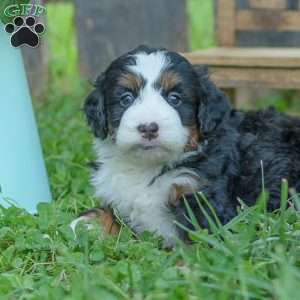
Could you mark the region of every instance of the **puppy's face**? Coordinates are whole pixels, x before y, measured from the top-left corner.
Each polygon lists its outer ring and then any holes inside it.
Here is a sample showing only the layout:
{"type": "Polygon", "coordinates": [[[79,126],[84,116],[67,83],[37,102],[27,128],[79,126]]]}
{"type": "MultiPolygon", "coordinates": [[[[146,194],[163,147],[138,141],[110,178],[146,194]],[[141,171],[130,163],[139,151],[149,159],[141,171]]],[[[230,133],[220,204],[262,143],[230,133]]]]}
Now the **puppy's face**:
{"type": "Polygon", "coordinates": [[[121,151],[142,159],[159,162],[173,160],[185,151],[195,147],[198,141],[199,129],[197,117],[200,100],[199,95],[199,83],[197,74],[189,62],[177,53],[145,47],[138,48],[116,59],[98,79],[96,85],[96,89],[88,98],[85,104],[85,110],[89,123],[92,127],[95,135],[101,139],[110,138],[121,151]]]}

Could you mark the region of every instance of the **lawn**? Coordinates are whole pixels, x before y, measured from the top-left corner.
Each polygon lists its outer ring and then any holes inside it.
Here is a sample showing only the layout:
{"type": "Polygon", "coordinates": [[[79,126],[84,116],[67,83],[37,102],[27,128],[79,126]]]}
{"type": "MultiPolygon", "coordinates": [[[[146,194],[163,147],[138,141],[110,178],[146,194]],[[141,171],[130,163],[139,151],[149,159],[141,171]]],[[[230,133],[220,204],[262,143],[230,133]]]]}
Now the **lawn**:
{"type": "MultiPolygon", "coordinates": [[[[99,227],[87,232],[83,226],[79,226],[76,239],[69,227],[70,221],[80,212],[97,204],[90,186],[88,169],[86,165],[93,157],[91,149],[91,137],[81,111],[81,105],[89,87],[87,81],[79,78],[77,73],[75,39],[72,19],[73,11],[70,5],[53,4],[48,6],[48,16],[52,21],[48,28],[47,36],[50,47],[49,89],[47,98],[40,102],[34,102],[54,201],[50,204],[39,204],[37,216],[30,215],[23,210],[13,207],[6,209],[0,207],[0,299],[98,299],[235,299],[299,299],[300,263],[300,219],[294,208],[284,210],[287,200],[299,209],[299,198],[288,199],[287,186],[283,182],[281,208],[272,214],[264,212],[268,192],[262,193],[257,206],[250,208],[243,206],[238,217],[224,227],[220,227],[215,219],[211,235],[205,230],[198,230],[189,234],[195,243],[191,246],[180,245],[173,251],[160,250],[161,241],[147,232],[136,240],[128,228],[123,227],[120,235],[103,240],[99,238],[99,227]]],[[[190,0],[188,8],[190,19],[191,48],[207,47],[214,44],[211,0],[190,0]],[[196,9],[201,12],[201,17],[192,14],[196,9]]]]}

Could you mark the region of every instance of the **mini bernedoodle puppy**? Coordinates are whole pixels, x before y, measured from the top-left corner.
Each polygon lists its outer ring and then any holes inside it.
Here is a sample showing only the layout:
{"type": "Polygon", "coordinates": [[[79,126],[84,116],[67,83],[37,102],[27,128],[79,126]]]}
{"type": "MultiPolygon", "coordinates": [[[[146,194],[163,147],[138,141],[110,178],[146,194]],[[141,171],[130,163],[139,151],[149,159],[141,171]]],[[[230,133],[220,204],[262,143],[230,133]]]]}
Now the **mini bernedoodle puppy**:
{"type": "Polygon", "coordinates": [[[104,73],[99,76],[95,84],[95,89],[87,98],[84,107],[84,111],[95,138],[94,148],[97,156],[97,166],[92,173],[92,182],[102,205],[101,209],[94,209],[85,213],[72,224],[74,228],[79,219],[100,218],[105,233],[118,233],[118,226],[111,213],[114,208],[126,224],[137,234],[147,230],[163,237],[165,246],[173,246],[177,237],[186,240],[186,234],[176,226],[174,220],[189,228],[193,227],[186,217],[186,205],[182,199],[184,195],[200,226],[208,227],[208,223],[201,211],[194,193],[201,191],[211,204],[223,225],[236,216],[239,197],[248,205],[253,205],[262,191],[262,172],[265,188],[269,193],[268,209],[273,210],[279,207],[281,182],[283,178],[287,179],[290,187],[300,190],[300,120],[279,113],[272,109],[256,112],[240,112],[231,108],[225,95],[210,80],[205,67],[194,67],[183,57],[177,53],[145,46],[139,47],[113,61],[104,73]]]}

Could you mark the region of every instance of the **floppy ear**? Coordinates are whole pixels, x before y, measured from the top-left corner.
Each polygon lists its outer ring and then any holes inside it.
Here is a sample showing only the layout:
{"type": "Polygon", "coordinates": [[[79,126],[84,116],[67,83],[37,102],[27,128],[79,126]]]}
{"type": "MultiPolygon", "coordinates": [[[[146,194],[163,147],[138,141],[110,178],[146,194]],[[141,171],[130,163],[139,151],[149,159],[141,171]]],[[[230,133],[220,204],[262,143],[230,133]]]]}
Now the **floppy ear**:
{"type": "Polygon", "coordinates": [[[96,89],[90,93],[85,101],[83,109],[87,119],[87,121],[92,130],[94,135],[104,140],[107,136],[108,130],[106,113],[103,93],[102,88],[104,78],[103,74],[97,78],[95,85],[96,89]]]}
{"type": "Polygon", "coordinates": [[[198,90],[199,98],[198,119],[200,127],[201,134],[207,134],[214,130],[229,114],[231,109],[229,102],[227,98],[223,92],[219,89],[216,86],[209,78],[207,67],[203,66],[194,68],[198,77],[199,87],[198,85],[199,91],[198,90]]]}

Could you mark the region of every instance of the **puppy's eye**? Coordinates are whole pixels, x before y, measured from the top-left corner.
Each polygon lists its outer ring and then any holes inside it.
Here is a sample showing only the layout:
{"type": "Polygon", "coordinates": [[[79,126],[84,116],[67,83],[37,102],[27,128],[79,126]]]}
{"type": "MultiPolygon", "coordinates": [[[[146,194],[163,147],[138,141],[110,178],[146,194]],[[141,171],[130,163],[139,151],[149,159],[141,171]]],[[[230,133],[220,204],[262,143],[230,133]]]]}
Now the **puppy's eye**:
{"type": "Polygon", "coordinates": [[[127,107],[133,103],[135,99],[132,93],[130,92],[126,92],[121,95],[120,104],[122,105],[120,106],[127,107]]]}
{"type": "Polygon", "coordinates": [[[170,92],[167,97],[167,100],[169,104],[175,107],[177,107],[181,105],[182,101],[182,99],[181,94],[180,94],[177,92],[170,92]]]}

